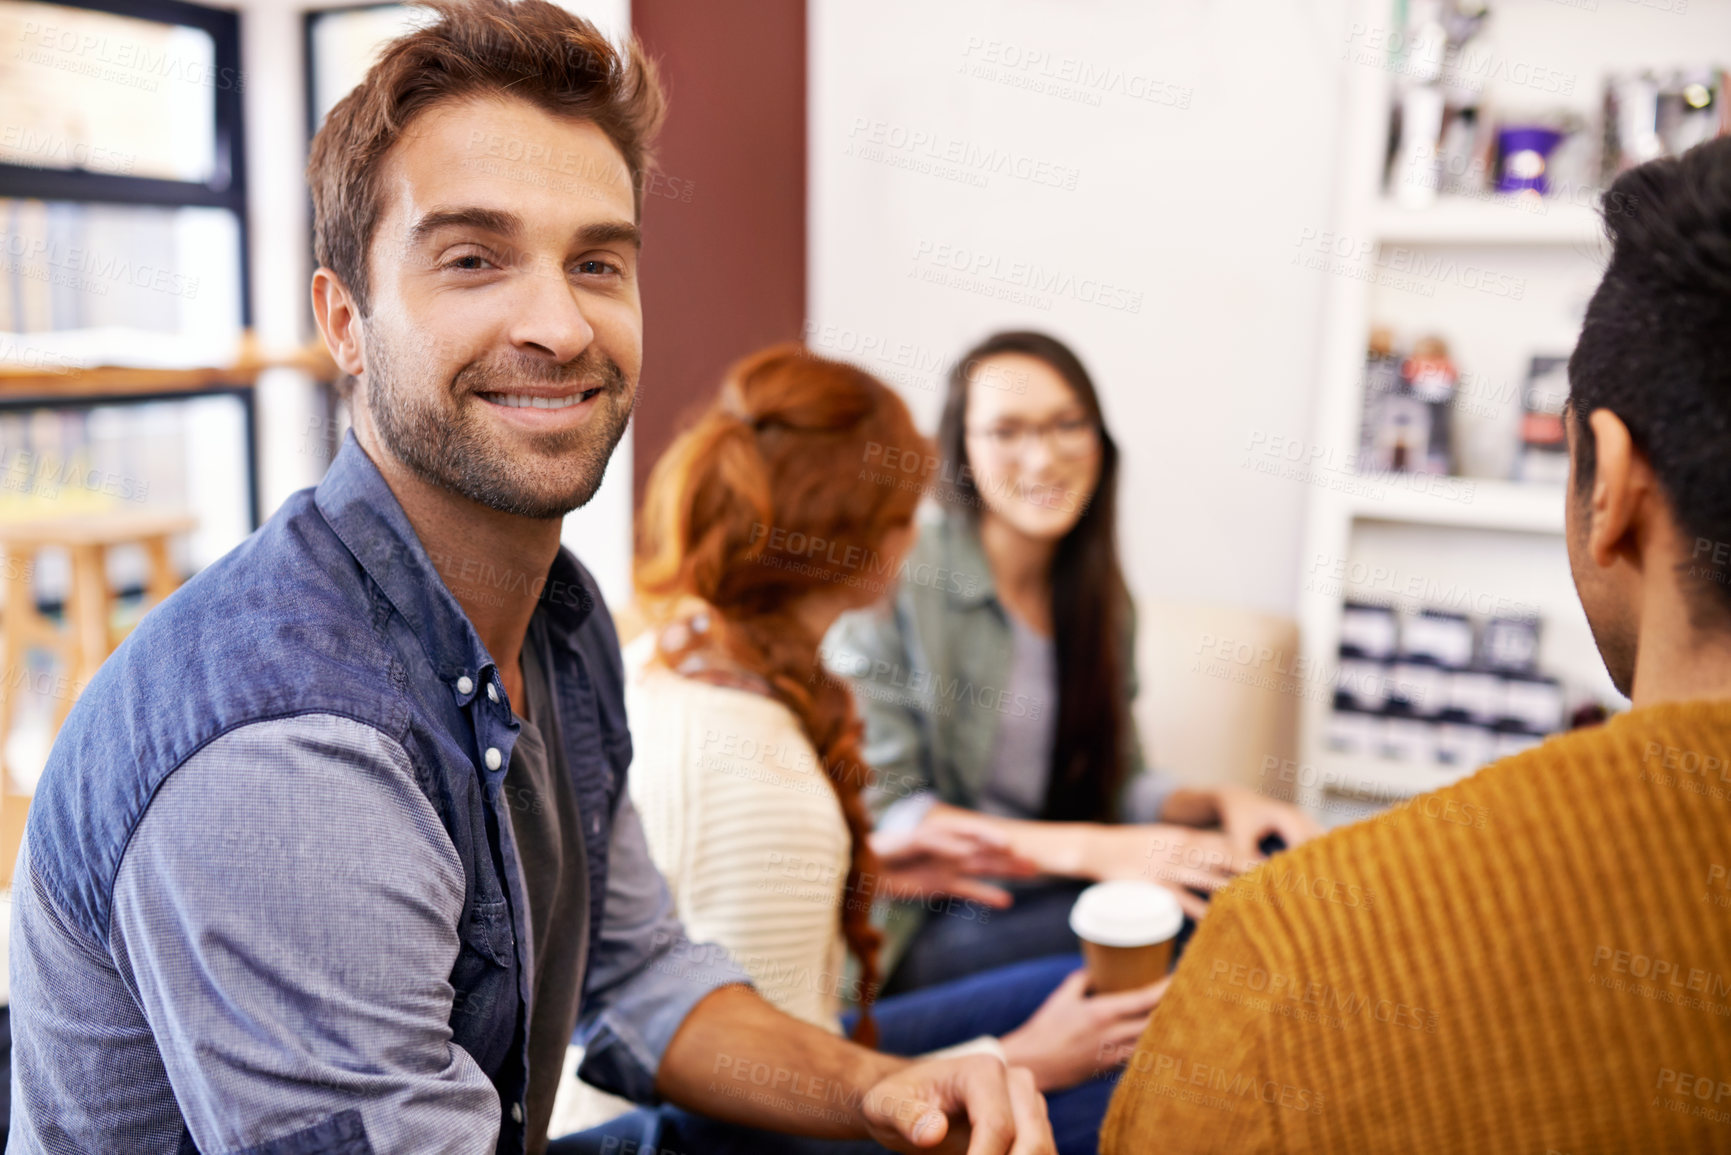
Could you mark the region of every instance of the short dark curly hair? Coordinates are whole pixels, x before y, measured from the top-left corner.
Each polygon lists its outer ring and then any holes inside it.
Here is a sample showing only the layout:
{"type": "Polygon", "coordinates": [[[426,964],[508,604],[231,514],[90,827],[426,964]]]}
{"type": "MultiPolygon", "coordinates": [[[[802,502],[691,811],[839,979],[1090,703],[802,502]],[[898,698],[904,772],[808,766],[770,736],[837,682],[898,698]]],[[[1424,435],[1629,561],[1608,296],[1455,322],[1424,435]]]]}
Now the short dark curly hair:
{"type": "MultiPolygon", "coordinates": [[[[1700,542],[1731,543],[1731,267],[1731,138],[1718,138],[1695,147],[1679,157],[1650,161],[1621,175],[1606,195],[1606,225],[1613,245],[1609,265],[1588,306],[1583,328],[1569,364],[1571,418],[1575,423],[1575,477],[1579,489],[1591,485],[1596,457],[1587,421],[1593,410],[1608,409],[1621,419],[1652,468],[1682,532],[1700,542]]],[[[1715,580],[1716,594],[1709,600],[1723,615],[1731,610],[1731,585],[1715,580]]]]}
{"type": "Polygon", "coordinates": [[[634,188],[634,202],[640,217],[644,172],[651,161],[650,146],[665,113],[665,100],[655,66],[635,40],[616,48],[593,24],[545,0],[421,0],[440,18],[390,43],[359,85],[334,106],[311,145],[307,174],[314,207],[314,255],[318,264],[335,272],[354,297],[363,316],[370,311],[366,255],[381,213],[380,174],[387,154],[418,115],[447,100],[492,93],[523,99],[553,114],[594,122],[623,154],[634,188]]]}

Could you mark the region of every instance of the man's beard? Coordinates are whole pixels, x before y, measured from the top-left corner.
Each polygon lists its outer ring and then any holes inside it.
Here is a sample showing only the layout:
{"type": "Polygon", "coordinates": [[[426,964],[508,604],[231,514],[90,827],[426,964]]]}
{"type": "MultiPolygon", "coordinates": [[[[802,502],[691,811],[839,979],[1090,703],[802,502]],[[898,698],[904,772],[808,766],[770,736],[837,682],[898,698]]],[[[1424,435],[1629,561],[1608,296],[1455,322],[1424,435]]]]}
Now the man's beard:
{"type": "Polygon", "coordinates": [[[560,365],[521,355],[503,362],[475,362],[465,367],[448,387],[429,391],[413,357],[406,375],[378,341],[369,349],[366,391],[368,410],[381,442],[396,458],[424,480],[500,512],[537,519],[555,519],[588,503],[600,486],[606,466],[629,421],[636,397],[618,364],[592,346],[573,361],[560,365]],[[580,391],[602,389],[592,401],[600,410],[575,430],[523,435],[535,449],[533,454],[512,453],[488,427],[476,408],[490,403],[473,395],[539,385],[561,385],[580,391]]]}

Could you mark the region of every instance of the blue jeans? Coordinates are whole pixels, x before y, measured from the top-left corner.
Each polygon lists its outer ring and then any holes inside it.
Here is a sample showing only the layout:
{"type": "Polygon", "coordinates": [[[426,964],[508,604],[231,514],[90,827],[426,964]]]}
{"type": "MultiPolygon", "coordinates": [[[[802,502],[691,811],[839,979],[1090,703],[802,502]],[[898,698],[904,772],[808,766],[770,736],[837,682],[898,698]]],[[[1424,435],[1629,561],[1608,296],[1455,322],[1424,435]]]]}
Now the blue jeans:
{"type": "MultiPolygon", "coordinates": [[[[940,987],[964,978],[1028,960],[1079,951],[1079,942],[1069,926],[1069,915],[1077,897],[1090,883],[1077,880],[1051,880],[1012,887],[1016,902],[1006,910],[991,910],[972,903],[956,903],[953,907],[927,915],[883,988],[885,997],[900,997],[930,987],[940,987]]],[[[1174,943],[1174,967],[1197,925],[1188,915],[1174,943]]]]}
{"type": "MultiPolygon", "coordinates": [[[[1065,976],[1082,965],[1079,955],[1060,955],[1011,965],[949,983],[882,1000],[872,1011],[880,1033],[879,1049],[888,1054],[915,1056],[985,1035],[1002,1036],[1024,1023],[1065,976]]],[[[734,1152],[752,1155],[882,1155],[884,1148],[868,1141],[819,1140],[760,1131],[716,1121],[670,1106],[638,1109],[596,1128],[553,1142],[548,1155],[707,1155],[734,1152]]],[[[1091,1155],[1096,1151],[1099,1128],[1118,1075],[1113,1073],[1047,1095],[1048,1109],[1060,1155],[1091,1155]]],[[[854,1015],[844,1017],[844,1027],[851,1027],[854,1015]]]]}
{"type": "Polygon", "coordinates": [[[1070,911],[1087,882],[1075,880],[1045,880],[1035,883],[1012,884],[1013,906],[995,911],[970,902],[956,902],[944,911],[928,913],[883,987],[884,997],[899,996],[929,987],[943,986],[966,977],[1030,960],[1078,952],[1080,946],[1068,923],[1070,911]]]}

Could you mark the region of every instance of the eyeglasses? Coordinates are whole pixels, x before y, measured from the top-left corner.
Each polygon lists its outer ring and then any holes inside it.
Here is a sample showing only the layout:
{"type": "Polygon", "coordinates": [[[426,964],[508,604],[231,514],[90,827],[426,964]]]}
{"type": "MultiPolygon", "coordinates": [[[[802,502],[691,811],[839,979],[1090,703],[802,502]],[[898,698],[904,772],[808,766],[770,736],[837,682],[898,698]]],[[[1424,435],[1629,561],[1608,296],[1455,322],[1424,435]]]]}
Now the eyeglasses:
{"type": "Polygon", "coordinates": [[[1035,437],[1044,441],[1055,456],[1068,459],[1087,457],[1098,450],[1100,445],[1098,428],[1090,418],[1071,416],[1031,425],[1004,423],[969,430],[969,436],[978,439],[994,456],[1005,458],[1024,456],[1035,437]]]}

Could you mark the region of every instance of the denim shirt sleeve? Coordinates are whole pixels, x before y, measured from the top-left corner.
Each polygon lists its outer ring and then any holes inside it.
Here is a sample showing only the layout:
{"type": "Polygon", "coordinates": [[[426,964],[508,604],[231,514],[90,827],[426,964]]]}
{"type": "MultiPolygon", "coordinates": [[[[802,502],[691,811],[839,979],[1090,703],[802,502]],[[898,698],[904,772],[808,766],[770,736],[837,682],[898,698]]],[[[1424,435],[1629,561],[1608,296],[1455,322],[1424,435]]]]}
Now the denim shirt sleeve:
{"type": "Polygon", "coordinates": [[[627,794],[618,803],[609,850],[607,894],[601,934],[585,984],[575,1040],[586,1050],[578,1074],[587,1083],[637,1102],[655,1101],[654,1083],[662,1055],[693,1006],[723,985],[750,984],[749,977],[718,944],[692,944],[676,915],[670,891],[651,858],[638,814],[627,794]]]}
{"type": "Polygon", "coordinates": [[[464,889],[461,863],[400,745],[368,726],[333,715],[303,715],[243,726],[212,742],[168,777],[137,826],[116,877],[110,943],[115,964],[151,1026],[177,1102],[197,1150],[214,1153],[493,1152],[500,1128],[500,1103],[492,1084],[467,1052],[451,1043],[452,972],[464,889]]]}

